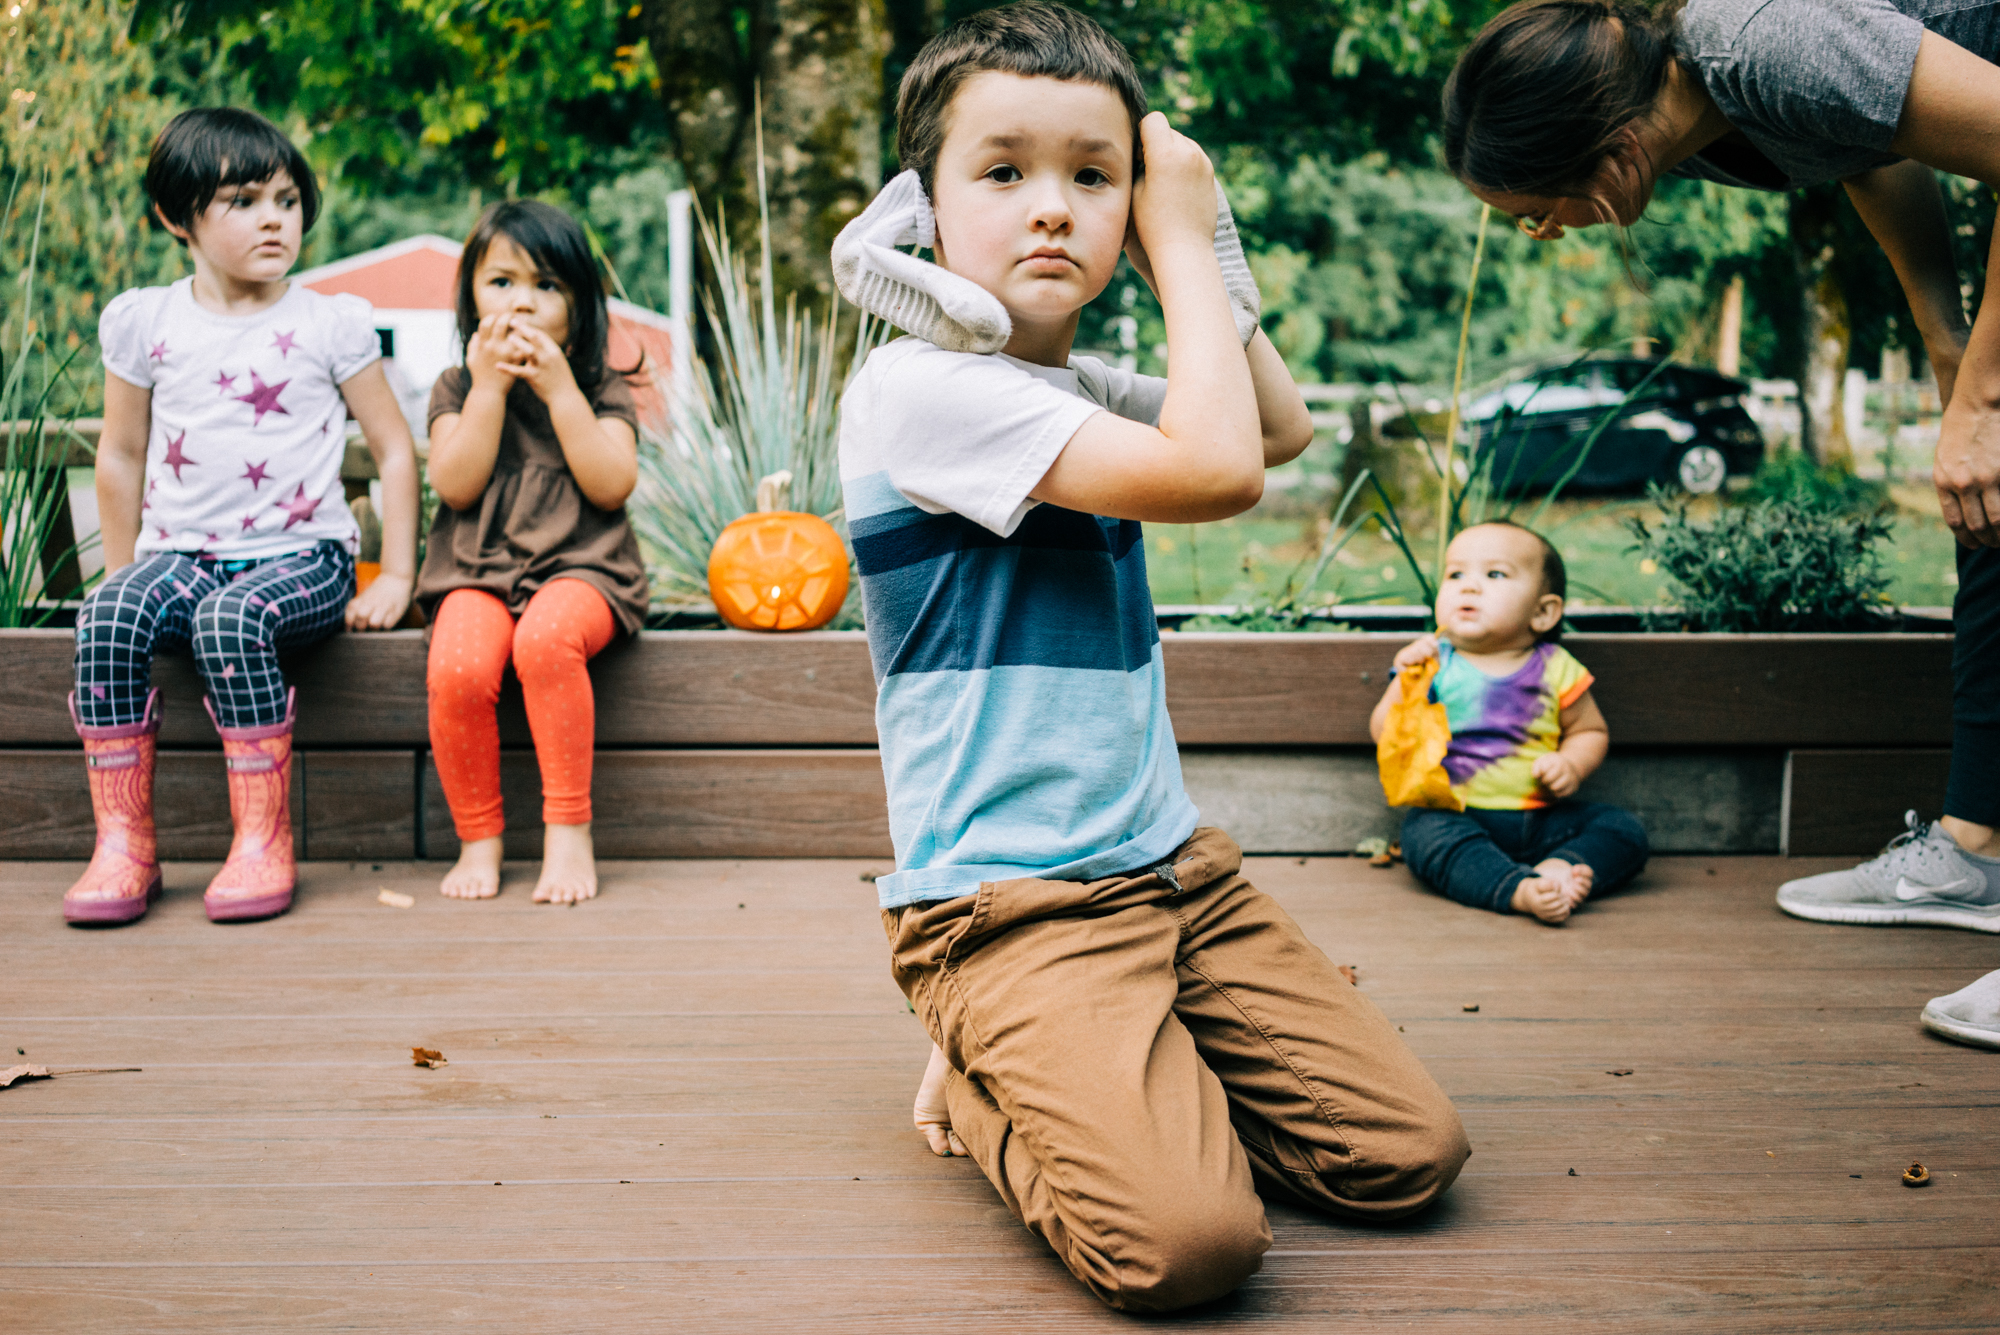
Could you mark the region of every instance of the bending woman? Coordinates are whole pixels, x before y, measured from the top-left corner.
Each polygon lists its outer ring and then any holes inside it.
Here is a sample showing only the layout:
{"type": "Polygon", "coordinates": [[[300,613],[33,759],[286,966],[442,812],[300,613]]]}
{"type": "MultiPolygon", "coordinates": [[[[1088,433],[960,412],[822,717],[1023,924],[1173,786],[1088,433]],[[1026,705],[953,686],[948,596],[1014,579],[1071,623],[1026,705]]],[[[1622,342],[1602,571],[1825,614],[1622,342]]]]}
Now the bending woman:
{"type": "MultiPolygon", "coordinates": [[[[1613,0],[1531,0],[1500,13],[1475,37],[1446,86],[1444,121],[1448,166],[1477,196],[1544,241],[1598,223],[1630,224],[1642,214],[1663,174],[1774,192],[1839,180],[1898,275],[1946,404],[1933,474],[1944,518],[1958,539],[1953,750],[1945,814],[1935,825],[1917,822],[1880,857],[1853,869],[1786,883],[1777,898],[1784,911],[1812,920],[1864,924],[1921,923],[2000,932],[2000,483],[2000,252],[1989,259],[1987,298],[1968,332],[1936,169],[2000,185],[2000,0],[1687,0],[1649,9],[1613,0]]],[[[1924,1025],[1955,1040],[2000,1049],[2000,970],[1924,1008],[1924,1025]]]]}

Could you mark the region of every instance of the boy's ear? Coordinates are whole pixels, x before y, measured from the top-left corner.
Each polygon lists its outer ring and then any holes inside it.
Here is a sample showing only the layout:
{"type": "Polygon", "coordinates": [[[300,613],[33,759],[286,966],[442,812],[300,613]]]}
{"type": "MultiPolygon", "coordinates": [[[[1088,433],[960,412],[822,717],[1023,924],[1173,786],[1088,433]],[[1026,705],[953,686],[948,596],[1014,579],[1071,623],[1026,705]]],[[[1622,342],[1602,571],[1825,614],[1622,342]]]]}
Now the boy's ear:
{"type": "Polygon", "coordinates": [[[1561,622],[1565,608],[1565,600],[1556,594],[1543,594],[1538,598],[1535,610],[1530,619],[1530,626],[1539,637],[1553,629],[1561,622]]]}

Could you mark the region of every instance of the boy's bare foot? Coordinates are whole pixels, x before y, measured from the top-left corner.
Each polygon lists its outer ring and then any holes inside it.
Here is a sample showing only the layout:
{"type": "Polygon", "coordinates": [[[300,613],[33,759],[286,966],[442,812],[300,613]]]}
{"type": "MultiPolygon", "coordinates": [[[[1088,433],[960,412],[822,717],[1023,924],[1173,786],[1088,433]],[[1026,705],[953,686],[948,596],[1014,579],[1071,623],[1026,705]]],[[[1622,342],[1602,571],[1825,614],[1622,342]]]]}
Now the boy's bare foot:
{"type": "Polygon", "coordinates": [[[1567,903],[1573,911],[1589,896],[1594,880],[1594,872],[1587,865],[1568,863],[1560,859],[1550,858],[1536,865],[1534,869],[1541,876],[1556,881],[1563,886],[1567,903]]]}
{"type": "Polygon", "coordinates": [[[458,861],[442,880],[440,890],[445,897],[475,899],[496,897],[500,889],[503,839],[499,837],[464,842],[458,861]]]}
{"type": "Polygon", "coordinates": [[[1544,875],[1525,879],[1518,884],[1511,900],[1511,907],[1516,913],[1530,914],[1549,925],[1560,925],[1570,916],[1572,907],[1568,894],[1567,879],[1544,875]]]}
{"type": "Polygon", "coordinates": [[[590,824],[577,825],[547,825],[545,829],[543,865],[539,881],[533,893],[533,901],[539,903],[572,904],[595,896],[598,889],[590,824]]]}

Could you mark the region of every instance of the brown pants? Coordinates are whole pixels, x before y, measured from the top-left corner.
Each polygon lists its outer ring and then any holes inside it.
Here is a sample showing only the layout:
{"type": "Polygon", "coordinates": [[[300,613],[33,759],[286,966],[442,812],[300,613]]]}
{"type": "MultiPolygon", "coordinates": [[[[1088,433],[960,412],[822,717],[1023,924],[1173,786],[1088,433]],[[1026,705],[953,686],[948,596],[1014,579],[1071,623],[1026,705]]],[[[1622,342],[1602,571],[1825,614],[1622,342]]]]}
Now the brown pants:
{"type": "Polygon", "coordinates": [[[1240,876],[1241,849],[1221,830],[1201,829],[1176,853],[1172,880],[1148,871],[1087,883],[1027,879],[981,885],[977,895],[885,912],[896,979],[955,1071],[947,1090],[952,1127],[1013,1212],[1100,1298],[1120,1310],[1165,1312],[1224,1295],[1256,1271],[1273,1238],[1253,1182],[1293,1201],[1363,1219],[1393,1219],[1423,1208],[1451,1185],[1470,1150],[1455,1110],[1386,1018],[1340,974],[1280,907],[1240,876]]]}

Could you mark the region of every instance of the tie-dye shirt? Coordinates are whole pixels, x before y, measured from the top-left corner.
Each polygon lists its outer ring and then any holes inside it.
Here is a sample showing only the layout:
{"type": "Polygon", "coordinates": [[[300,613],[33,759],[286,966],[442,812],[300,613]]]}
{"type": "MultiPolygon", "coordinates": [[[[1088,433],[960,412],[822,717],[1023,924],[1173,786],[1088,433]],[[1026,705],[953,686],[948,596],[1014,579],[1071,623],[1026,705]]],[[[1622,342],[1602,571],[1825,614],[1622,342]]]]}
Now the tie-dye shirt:
{"type": "Polygon", "coordinates": [[[1507,677],[1492,677],[1471,664],[1447,642],[1439,641],[1440,666],[1431,686],[1432,698],[1445,706],[1452,737],[1443,763],[1455,792],[1468,808],[1518,810],[1548,806],[1551,801],[1531,772],[1536,759],[1557,749],[1561,739],[1560,713],[1587,693],[1594,679],[1581,663],[1557,644],[1539,644],[1521,668],[1507,677]]]}

